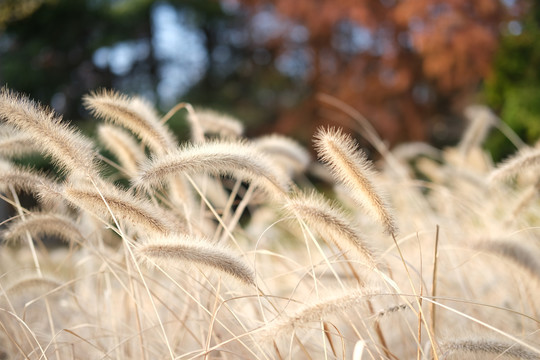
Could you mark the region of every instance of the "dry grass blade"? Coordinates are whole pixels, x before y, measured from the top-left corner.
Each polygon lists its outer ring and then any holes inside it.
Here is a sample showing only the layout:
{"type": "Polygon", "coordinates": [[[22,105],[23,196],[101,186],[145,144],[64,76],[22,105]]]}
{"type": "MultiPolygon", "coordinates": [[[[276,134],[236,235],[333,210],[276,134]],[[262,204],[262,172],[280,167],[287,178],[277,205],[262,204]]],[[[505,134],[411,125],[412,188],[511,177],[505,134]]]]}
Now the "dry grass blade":
{"type": "Polygon", "coordinates": [[[37,238],[44,235],[53,236],[57,237],[67,242],[80,243],[84,240],[84,236],[80,232],[78,227],[73,220],[66,216],[60,214],[48,213],[35,213],[31,215],[10,224],[10,225],[2,234],[5,240],[9,242],[20,240],[25,236],[27,231],[29,232],[31,236],[37,238]]]}
{"type": "Polygon", "coordinates": [[[358,230],[354,229],[345,215],[336,205],[331,203],[316,192],[309,195],[299,195],[290,199],[285,207],[290,212],[298,216],[306,222],[310,228],[314,229],[324,238],[331,241],[343,250],[366,262],[366,265],[373,269],[377,263],[371,249],[366,244],[362,239],[358,230]]]}
{"type": "Polygon", "coordinates": [[[141,173],[134,182],[135,187],[148,189],[163,186],[166,179],[173,174],[189,174],[206,173],[218,175],[230,175],[255,184],[272,196],[280,198],[287,189],[289,179],[276,168],[271,166],[271,162],[253,146],[244,142],[222,141],[213,141],[208,143],[185,146],[171,153],[155,158],[151,161],[141,166],[141,173]]]}
{"type": "Polygon", "coordinates": [[[488,181],[493,184],[502,182],[517,175],[523,171],[536,171],[540,166],[540,148],[524,148],[515,155],[506,160],[493,171],[489,176],[488,181]]]}
{"type": "Polygon", "coordinates": [[[371,215],[383,225],[387,233],[396,235],[397,227],[389,206],[373,182],[374,172],[372,165],[367,159],[365,155],[359,148],[356,142],[348,135],[343,134],[341,130],[330,128],[328,129],[320,129],[315,137],[315,146],[321,160],[328,165],[336,179],[350,190],[350,196],[365,209],[371,215]]]}
{"type": "Polygon", "coordinates": [[[107,203],[115,217],[123,221],[132,228],[142,233],[160,234],[164,235],[181,231],[184,229],[183,225],[178,223],[177,219],[163,210],[149,203],[111,185],[101,184],[99,191],[93,186],[89,184],[79,183],[76,185],[72,184],[65,187],[63,191],[64,197],[74,205],[92,213],[102,219],[110,219],[111,216],[106,205],[107,203]]]}
{"type": "Polygon", "coordinates": [[[115,155],[125,172],[131,177],[134,177],[138,172],[138,166],[147,158],[143,150],[132,136],[120,128],[109,125],[100,125],[98,129],[98,135],[105,148],[115,155]]]}
{"type": "Polygon", "coordinates": [[[254,273],[252,269],[236,255],[227,248],[211,243],[205,239],[184,235],[172,237],[152,239],[136,247],[136,252],[142,261],[149,260],[160,265],[169,266],[184,263],[204,266],[204,267],[217,270],[221,273],[231,276],[244,283],[250,285],[255,285],[254,273]]]}
{"type": "Polygon", "coordinates": [[[90,174],[94,175],[98,173],[95,158],[96,154],[92,142],[85,138],[78,132],[70,128],[62,122],[62,118],[55,115],[52,111],[45,108],[23,96],[14,93],[4,88],[0,92],[0,118],[29,136],[38,144],[42,152],[52,157],[61,169],[70,174],[90,174]]]}
{"type": "Polygon", "coordinates": [[[170,150],[176,147],[176,140],[167,127],[161,124],[159,118],[150,104],[139,98],[130,98],[112,91],[103,90],[86,96],[83,99],[84,104],[87,109],[91,110],[94,115],[116,123],[128,129],[134,133],[156,154],[161,154],[170,150]]]}
{"type": "Polygon", "coordinates": [[[486,355],[491,357],[515,359],[528,360],[536,360],[540,359],[540,352],[533,352],[519,345],[511,343],[506,343],[495,340],[488,340],[484,339],[472,340],[469,339],[465,340],[455,340],[444,342],[441,346],[442,359],[454,358],[459,359],[463,359],[463,354],[469,354],[475,356],[486,355]]]}

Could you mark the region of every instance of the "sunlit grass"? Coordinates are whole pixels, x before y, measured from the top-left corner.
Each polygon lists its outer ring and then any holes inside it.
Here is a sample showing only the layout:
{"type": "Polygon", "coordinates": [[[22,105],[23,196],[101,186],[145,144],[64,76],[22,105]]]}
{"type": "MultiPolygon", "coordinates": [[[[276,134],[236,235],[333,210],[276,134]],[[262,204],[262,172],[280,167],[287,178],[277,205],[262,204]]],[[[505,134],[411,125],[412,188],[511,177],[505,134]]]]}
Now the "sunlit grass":
{"type": "Polygon", "coordinates": [[[213,112],[189,109],[193,140],[179,145],[165,123],[146,102],[105,91],[85,97],[85,104],[97,115],[115,124],[99,127],[99,143],[82,135],[53,113],[22,96],[3,89],[0,98],[1,199],[12,207],[14,216],[2,222],[3,245],[0,249],[0,347],[9,359],[198,359],[202,358],[245,359],[449,359],[539,359],[540,293],[539,204],[538,148],[522,148],[516,157],[496,168],[481,147],[486,126],[494,125],[481,119],[471,125],[458,147],[440,150],[419,144],[391,152],[353,109],[327,97],[328,101],[358,121],[366,137],[383,155],[377,163],[369,162],[351,136],[334,129],[321,130],[314,139],[321,164],[293,140],[278,136],[249,139],[241,137],[241,123],[213,112]],[[18,166],[12,158],[38,151],[51,161],[60,175],[48,175],[18,166]],[[35,197],[37,206],[26,209],[19,201],[22,195],[35,197]],[[326,181],[334,190],[321,192],[309,180],[326,181]],[[66,245],[53,248],[46,241],[60,238],[66,245]],[[113,157],[105,158],[98,152],[101,143],[113,157]],[[111,176],[104,176],[105,164],[118,170],[111,176]]]}

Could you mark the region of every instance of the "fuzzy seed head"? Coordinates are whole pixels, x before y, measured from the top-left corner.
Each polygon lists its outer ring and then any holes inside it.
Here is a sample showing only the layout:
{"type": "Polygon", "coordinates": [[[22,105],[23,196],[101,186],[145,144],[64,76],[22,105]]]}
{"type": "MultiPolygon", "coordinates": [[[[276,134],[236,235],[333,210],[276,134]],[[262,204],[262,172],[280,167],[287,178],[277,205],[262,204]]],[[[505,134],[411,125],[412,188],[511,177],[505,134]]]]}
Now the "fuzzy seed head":
{"type": "Polygon", "coordinates": [[[523,171],[537,171],[540,167],[540,148],[524,148],[515,155],[510,157],[497,167],[488,177],[488,182],[492,184],[500,183],[516,176],[523,171]]]}
{"type": "Polygon", "coordinates": [[[190,144],[163,156],[156,157],[142,165],[140,174],[134,181],[134,185],[140,188],[149,189],[153,187],[160,187],[164,185],[166,179],[173,174],[190,174],[205,173],[219,175],[231,175],[253,183],[259,187],[271,196],[279,198],[287,191],[289,179],[286,175],[280,172],[278,168],[271,166],[271,162],[253,146],[245,142],[225,141],[212,141],[207,143],[197,144],[190,144]]]}
{"type": "Polygon", "coordinates": [[[96,153],[92,142],[62,122],[62,118],[54,114],[51,110],[47,109],[23,96],[3,88],[0,92],[0,119],[13,126],[23,133],[29,136],[36,142],[43,153],[50,156],[60,168],[68,174],[85,174],[96,175],[98,171],[95,158],[96,153]]]}
{"type": "Polygon", "coordinates": [[[133,137],[119,127],[108,125],[100,125],[98,129],[98,135],[105,148],[111,152],[116,156],[125,172],[131,177],[135,176],[138,172],[138,167],[146,158],[144,152],[133,137]]]}
{"type": "Polygon", "coordinates": [[[265,136],[259,138],[254,141],[254,145],[261,151],[266,154],[284,168],[286,172],[292,175],[296,174],[300,174],[304,172],[311,161],[311,157],[307,151],[295,141],[287,137],[276,134],[265,136]]]}
{"type": "Polygon", "coordinates": [[[349,220],[342,210],[335,204],[330,203],[327,199],[316,193],[312,193],[308,195],[298,195],[290,199],[285,207],[288,211],[304,220],[310,228],[314,229],[325,239],[331,241],[342,250],[349,252],[366,263],[371,268],[376,268],[376,261],[373,252],[361,237],[358,230],[354,228],[349,220]]]}
{"type": "Polygon", "coordinates": [[[111,219],[111,213],[118,219],[121,220],[141,234],[155,234],[166,235],[180,231],[184,228],[173,216],[167,213],[162,209],[150,203],[112,185],[103,183],[99,185],[99,191],[91,184],[78,183],[67,185],[63,191],[63,196],[71,203],[75,206],[79,207],[103,219],[111,219]]]}
{"type": "Polygon", "coordinates": [[[388,234],[397,234],[397,227],[389,206],[387,202],[372,180],[375,176],[372,164],[368,161],[366,156],[351,137],[333,128],[319,130],[315,137],[315,146],[321,161],[329,167],[335,179],[346,187],[350,192],[351,197],[360,205],[372,216],[382,224],[388,234]]]}
{"type": "Polygon", "coordinates": [[[136,251],[140,259],[144,262],[150,260],[160,265],[164,266],[183,263],[201,266],[219,271],[219,272],[235,278],[246,284],[251,285],[255,285],[254,273],[252,269],[242,260],[230,250],[224,246],[213,244],[206,239],[185,235],[180,235],[172,237],[150,239],[136,248],[136,251]]]}
{"type": "Polygon", "coordinates": [[[215,111],[207,109],[196,109],[194,114],[187,114],[191,124],[197,120],[205,134],[216,134],[223,138],[236,138],[242,135],[244,129],[242,123],[233,117],[223,114],[221,114],[215,111]],[[195,115],[198,119],[192,119],[195,115]]]}
{"type": "Polygon", "coordinates": [[[85,96],[83,100],[85,107],[91,111],[94,115],[122,126],[128,129],[137,135],[151,150],[154,154],[162,154],[176,147],[176,140],[167,128],[161,124],[157,115],[151,105],[141,98],[130,98],[112,91],[103,90],[85,96]]]}

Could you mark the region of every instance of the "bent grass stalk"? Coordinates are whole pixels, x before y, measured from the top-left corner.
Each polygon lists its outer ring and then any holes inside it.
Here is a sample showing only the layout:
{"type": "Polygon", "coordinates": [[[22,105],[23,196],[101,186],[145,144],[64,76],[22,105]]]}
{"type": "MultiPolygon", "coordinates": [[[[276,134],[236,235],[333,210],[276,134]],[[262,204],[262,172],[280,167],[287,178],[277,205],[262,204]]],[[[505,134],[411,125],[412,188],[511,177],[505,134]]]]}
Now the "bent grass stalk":
{"type": "Polygon", "coordinates": [[[490,129],[496,122],[496,117],[487,107],[479,105],[471,105],[465,109],[465,114],[469,120],[469,124],[465,132],[459,145],[460,152],[464,158],[468,155],[471,150],[480,146],[485,139],[490,129]]]}
{"type": "MultiPolygon", "coordinates": [[[[152,258],[147,260],[154,266],[167,278],[189,298],[197,304],[199,308],[203,310],[207,315],[212,316],[212,312],[209,310],[194,297],[192,293],[185,288],[167,272],[157,263],[153,262],[152,258]]],[[[248,345],[243,342],[239,340],[241,336],[237,336],[234,331],[228,328],[225,323],[218,319],[215,320],[228,332],[232,335],[237,337],[238,341],[254,356],[257,357],[257,354],[254,353],[248,345]]],[[[247,336],[253,336],[252,332],[250,331],[245,334],[247,336]]]]}

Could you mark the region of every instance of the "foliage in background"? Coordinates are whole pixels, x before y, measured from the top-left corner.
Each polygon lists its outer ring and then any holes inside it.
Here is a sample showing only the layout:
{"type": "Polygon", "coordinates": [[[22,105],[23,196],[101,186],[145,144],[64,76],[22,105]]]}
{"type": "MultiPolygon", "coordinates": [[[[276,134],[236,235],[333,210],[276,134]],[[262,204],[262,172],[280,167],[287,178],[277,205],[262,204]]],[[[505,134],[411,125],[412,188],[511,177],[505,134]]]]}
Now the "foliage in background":
{"type": "MultiPolygon", "coordinates": [[[[464,104],[476,92],[481,81],[490,71],[492,58],[497,48],[500,34],[499,29],[517,11],[517,4],[496,0],[470,1],[463,0],[455,1],[417,0],[399,1],[337,1],[333,0],[313,2],[281,0],[274,2],[277,12],[307,28],[309,35],[302,49],[311,53],[310,59],[311,63],[307,81],[315,94],[319,92],[329,93],[352,105],[374,123],[375,127],[392,143],[406,139],[427,139],[436,121],[435,116],[442,116],[437,125],[441,127],[456,122],[455,115],[459,116],[464,104]]],[[[450,140],[447,128],[432,134],[439,143],[450,140]]],[[[299,121],[311,122],[320,117],[314,114],[299,121]]],[[[266,0],[246,0],[245,3],[268,4],[266,0]]],[[[304,106],[317,112],[316,106],[308,103],[304,106]]],[[[288,125],[292,120],[286,117],[285,121],[288,125]]],[[[279,49],[290,45],[285,42],[279,49]]]]}
{"type": "Polygon", "coordinates": [[[477,91],[482,80],[489,72],[501,31],[509,20],[518,19],[525,2],[495,0],[442,2],[433,0],[389,1],[281,1],[247,0],[239,3],[234,1],[120,1],[58,0],[46,2],[26,18],[13,17],[6,25],[0,41],[0,81],[52,105],[68,118],[75,119],[87,116],[77,103],[82,94],[101,86],[141,94],[155,101],[164,111],[180,99],[233,113],[247,123],[248,133],[278,130],[308,141],[317,124],[346,121],[317,101],[317,93],[328,93],[350,104],[369,119],[386,140],[393,143],[409,139],[430,139],[440,145],[455,141],[460,133],[461,108],[477,91]]]}
{"type": "MultiPolygon", "coordinates": [[[[502,119],[510,126],[524,139],[530,143],[540,137],[540,6],[539,2],[533,2],[523,22],[514,22],[514,35],[510,31],[502,40],[500,49],[494,62],[494,70],[491,76],[487,79],[484,91],[487,103],[497,111],[502,119]]],[[[511,147],[501,134],[494,134],[488,144],[495,158],[501,158],[513,151],[511,147]]]]}
{"type": "MultiPolygon", "coordinates": [[[[51,103],[69,118],[79,118],[78,103],[82,95],[99,86],[113,86],[118,79],[110,69],[98,69],[92,61],[92,56],[98,48],[131,38],[148,39],[150,29],[148,16],[149,0],[144,7],[139,0],[132,7],[132,11],[115,11],[113,6],[105,1],[87,1],[83,0],[65,1],[48,1],[29,16],[19,20],[10,22],[2,35],[0,79],[11,87],[34,93],[41,100],[51,103]]],[[[131,70],[138,77],[152,71],[150,63],[134,63],[131,70]]]]}
{"type": "Polygon", "coordinates": [[[3,0],[0,4],[0,29],[4,28],[8,22],[16,20],[21,19],[28,16],[38,9],[45,0],[3,0]]]}
{"type": "Polygon", "coordinates": [[[162,109],[169,109],[183,94],[182,100],[224,110],[238,109],[248,125],[268,121],[275,115],[281,101],[294,101],[291,97],[292,82],[276,70],[257,64],[252,60],[253,50],[248,43],[246,22],[241,13],[226,13],[217,1],[178,1],[158,2],[146,0],[136,1],[119,1],[58,0],[44,3],[39,9],[22,19],[14,19],[8,23],[0,38],[0,81],[17,90],[34,94],[37,99],[51,105],[70,119],[89,117],[80,106],[79,99],[91,90],[101,87],[122,89],[127,92],[141,94],[161,105],[162,109]],[[193,63],[185,63],[187,53],[200,53],[193,63]],[[180,91],[174,87],[181,81],[187,88],[180,91]],[[186,37],[195,38],[188,44],[186,37]],[[257,111],[261,105],[267,111],[257,111]],[[162,27],[166,21],[169,27],[162,27]]]}

